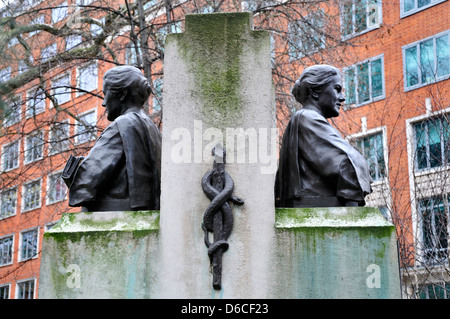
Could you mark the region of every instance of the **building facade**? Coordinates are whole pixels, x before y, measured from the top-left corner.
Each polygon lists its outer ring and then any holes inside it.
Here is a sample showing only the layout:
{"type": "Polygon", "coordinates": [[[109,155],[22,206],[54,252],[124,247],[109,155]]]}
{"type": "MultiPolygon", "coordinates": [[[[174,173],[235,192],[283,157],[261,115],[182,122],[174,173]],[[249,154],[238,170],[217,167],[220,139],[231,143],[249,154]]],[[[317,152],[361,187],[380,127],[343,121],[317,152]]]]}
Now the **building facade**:
{"type": "Polygon", "coordinates": [[[450,298],[450,272],[448,248],[449,230],[449,192],[450,134],[448,116],[450,108],[450,2],[441,0],[362,0],[293,2],[284,0],[218,1],[173,1],[169,7],[167,1],[71,0],[45,1],[27,0],[19,6],[8,6],[1,9],[0,26],[6,35],[0,41],[0,83],[2,118],[0,140],[1,171],[0,184],[0,298],[37,298],[40,254],[43,233],[59,219],[62,213],[80,211],[67,205],[67,188],[59,177],[69,154],[85,155],[97,137],[108,124],[102,106],[102,75],[114,64],[133,64],[139,66],[150,80],[154,93],[147,106],[157,125],[161,125],[164,45],[165,34],[183,31],[184,14],[229,11],[254,11],[254,28],[269,30],[272,35],[272,62],[279,128],[282,133],[290,115],[301,107],[291,97],[290,90],[303,69],[315,63],[334,64],[342,70],[346,104],[339,117],[332,119],[332,123],[368,160],[371,172],[373,193],[367,197],[367,205],[379,207],[385,217],[396,225],[399,244],[404,298],[450,298]]]}

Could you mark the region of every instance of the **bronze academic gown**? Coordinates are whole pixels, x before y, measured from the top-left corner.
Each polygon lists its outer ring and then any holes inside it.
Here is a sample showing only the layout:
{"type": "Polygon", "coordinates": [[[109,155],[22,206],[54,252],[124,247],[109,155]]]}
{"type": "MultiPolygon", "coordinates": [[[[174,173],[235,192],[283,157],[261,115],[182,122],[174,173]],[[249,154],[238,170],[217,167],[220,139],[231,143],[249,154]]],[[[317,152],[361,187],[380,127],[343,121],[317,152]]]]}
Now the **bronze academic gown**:
{"type": "Polygon", "coordinates": [[[149,209],[159,209],[160,201],[161,135],[157,128],[143,110],[138,108],[131,108],[111,123],[100,136],[86,158],[82,161],[75,174],[74,179],[69,191],[69,206],[83,206],[86,211],[107,211],[149,209]]]}
{"type": "Polygon", "coordinates": [[[275,201],[277,207],[316,207],[345,206],[346,202],[356,202],[360,207],[365,205],[365,196],[371,192],[371,179],[366,159],[344,139],[335,128],[330,125],[324,117],[314,110],[303,109],[296,112],[292,117],[286,129],[280,151],[279,166],[276,177],[275,190],[275,201]]]}

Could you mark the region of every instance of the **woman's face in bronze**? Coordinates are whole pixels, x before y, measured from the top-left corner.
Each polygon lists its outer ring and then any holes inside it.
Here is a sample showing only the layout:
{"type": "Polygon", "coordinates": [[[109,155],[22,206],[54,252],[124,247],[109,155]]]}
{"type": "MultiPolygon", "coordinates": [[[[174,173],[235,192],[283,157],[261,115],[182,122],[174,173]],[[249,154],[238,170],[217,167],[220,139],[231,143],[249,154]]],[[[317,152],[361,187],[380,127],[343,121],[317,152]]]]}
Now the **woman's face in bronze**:
{"type": "Polygon", "coordinates": [[[342,81],[340,75],[336,75],[332,77],[330,82],[322,88],[322,89],[318,94],[317,103],[322,112],[322,114],[325,118],[338,117],[340,108],[345,100],[342,90],[342,81]]]}
{"type": "Polygon", "coordinates": [[[106,81],[104,81],[103,89],[104,99],[102,104],[106,109],[107,114],[107,118],[109,121],[113,121],[119,116],[120,116],[123,112],[124,105],[119,93],[118,95],[117,93],[111,91],[109,83],[106,81]]]}

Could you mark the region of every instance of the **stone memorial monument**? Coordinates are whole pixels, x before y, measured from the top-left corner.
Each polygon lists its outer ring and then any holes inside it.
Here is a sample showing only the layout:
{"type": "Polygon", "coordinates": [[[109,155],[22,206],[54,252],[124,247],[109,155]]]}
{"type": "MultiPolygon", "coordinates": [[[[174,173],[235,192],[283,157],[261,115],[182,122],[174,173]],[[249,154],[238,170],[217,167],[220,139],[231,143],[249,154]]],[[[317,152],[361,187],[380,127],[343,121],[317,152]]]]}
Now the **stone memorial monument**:
{"type": "MultiPolygon", "coordinates": [[[[308,88],[308,102],[302,113],[294,115],[284,140],[277,174],[277,132],[275,117],[275,103],[270,60],[270,39],[268,31],[252,31],[252,13],[219,13],[186,16],[184,34],[170,34],[166,39],[164,69],[164,111],[161,150],[160,207],[136,205],[117,210],[101,209],[103,205],[78,203],[91,211],[63,215],[59,223],[44,235],[39,292],[41,298],[401,298],[395,227],[385,220],[377,208],[364,207],[364,196],[371,190],[364,161],[347,146],[325,119],[336,114],[336,109],[343,100],[338,70],[323,87],[308,88]],[[338,146],[338,151],[309,149],[303,156],[297,133],[307,129],[304,122],[317,121],[321,124],[331,148],[338,146]],[[326,172],[305,162],[308,156],[327,157],[333,151],[334,165],[342,174],[329,185],[321,180],[317,171],[326,172]],[[306,180],[322,186],[313,194],[305,184],[306,180]],[[324,205],[332,196],[334,205],[324,205]],[[277,198],[275,204],[274,184],[277,198]]],[[[70,163],[67,171],[72,189],[82,166],[101,145],[101,137],[85,160],[70,163]]],[[[151,163],[157,163],[156,143],[150,143],[151,163]]],[[[146,181],[156,181],[151,173],[146,181]]]]}

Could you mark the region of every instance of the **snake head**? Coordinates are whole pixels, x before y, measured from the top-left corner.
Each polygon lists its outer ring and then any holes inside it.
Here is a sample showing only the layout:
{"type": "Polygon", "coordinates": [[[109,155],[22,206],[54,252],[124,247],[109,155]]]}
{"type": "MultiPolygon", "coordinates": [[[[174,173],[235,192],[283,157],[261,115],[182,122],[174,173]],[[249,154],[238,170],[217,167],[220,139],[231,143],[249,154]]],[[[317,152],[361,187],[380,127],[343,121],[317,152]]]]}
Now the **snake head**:
{"type": "Polygon", "coordinates": [[[221,143],[218,143],[212,150],[212,157],[213,155],[215,159],[213,160],[217,163],[222,163],[224,164],[226,160],[226,151],[221,143]]]}

